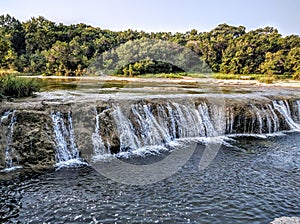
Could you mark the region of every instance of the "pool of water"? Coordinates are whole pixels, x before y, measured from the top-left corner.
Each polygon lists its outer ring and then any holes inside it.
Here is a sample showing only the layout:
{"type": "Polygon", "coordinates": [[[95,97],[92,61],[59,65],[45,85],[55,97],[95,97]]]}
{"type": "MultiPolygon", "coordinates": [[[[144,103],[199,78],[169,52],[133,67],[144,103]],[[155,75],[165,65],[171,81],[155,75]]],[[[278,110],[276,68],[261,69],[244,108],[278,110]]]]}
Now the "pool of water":
{"type": "MultiPolygon", "coordinates": [[[[158,182],[141,186],[122,184],[106,178],[90,166],[85,166],[53,170],[43,174],[29,174],[25,177],[16,180],[0,182],[0,222],[7,223],[163,223],[268,223],[276,217],[285,216],[300,216],[300,133],[293,132],[282,135],[264,138],[252,137],[233,137],[221,146],[216,157],[206,169],[202,170],[198,168],[199,162],[202,157],[205,146],[199,142],[192,156],[182,168],[175,174],[158,182]]],[[[136,158],[139,163],[148,163],[153,161],[150,156],[143,158],[136,158]]],[[[176,150],[187,150],[184,146],[176,150]]],[[[163,153],[154,157],[167,156],[163,153]]],[[[135,158],[131,158],[127,161],[132,163],[135,158]]]]}

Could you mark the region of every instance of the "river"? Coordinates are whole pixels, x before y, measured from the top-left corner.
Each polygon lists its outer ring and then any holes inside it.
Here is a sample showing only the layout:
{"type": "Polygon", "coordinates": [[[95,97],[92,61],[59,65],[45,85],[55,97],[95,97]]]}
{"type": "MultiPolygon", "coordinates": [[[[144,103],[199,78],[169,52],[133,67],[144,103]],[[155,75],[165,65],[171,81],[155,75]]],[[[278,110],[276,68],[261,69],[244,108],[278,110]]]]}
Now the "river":
{"type": "Polygon", "coordinates": [[[148,83],[77,81],[79,80],[52,80],[44,85],[43,90],[37,97],[18,100],[2,104],[1,127],[3,131],[1,141],[2,162],[0,176],[0,221],[4,223],[263,223],[269,223],[275,218],[283,216],[300,216],[300,99],[297,88],[271,88],[247,86],[234,87],[230,86],[216,86],[200,83],[148,83]],[[46,169],[36,169],[37,159],[42,164],[47,164],[46,169]]]}

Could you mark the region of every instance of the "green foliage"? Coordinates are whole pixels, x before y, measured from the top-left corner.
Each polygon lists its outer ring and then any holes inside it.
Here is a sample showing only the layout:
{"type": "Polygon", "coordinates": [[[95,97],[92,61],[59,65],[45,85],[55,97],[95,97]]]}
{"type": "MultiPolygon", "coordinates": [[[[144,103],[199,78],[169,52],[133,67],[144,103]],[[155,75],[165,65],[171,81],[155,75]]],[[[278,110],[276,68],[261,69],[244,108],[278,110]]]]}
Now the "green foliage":
{"type": "Polygon", "coordinates": [[[300,80],[300,70],[299,70],[295,72],[292,77],[294,78],[292,79],[299,80],[300,80]]]}
{"type": "Polygon", "coordinates": [[[218,79],[240,79],[241,76],[240,75],[232,74],[227,74],[217,73],[213,75],[213,78],[218,79]]]}
{"type": "Polygon", "coordinates": [[[285,66],[287,71],[288,72],[292,74],[293,74],[293,78],[294,78],[299,76],[300,66],[300,47],[295,47],[290,50],[286,58],[286,62],[285,66]]]}
{"type": "Polygon", "coordinates": [[[161,73],[157,74],[146,74],[138,76],[138,77],[143,78],[167,78],[176,79],[183,78],[183,77],[188,75],[185,73],[161,73]]]}
{"type": "Polygon", "coordinates": [[[131,77],[146,74],[157,74],[176,73],[181,73],[184,71],[183,70],[171,64],[158,61],[148,60],[146,61],[140,61],[133,63],[127,65],[122,68],[117,70],[115,74],[118,75],[122,75],[131,77]]]}
{"type": "Polygon", "coordinates": [[[245,34],[235,39],[231,39],[229,44],[225,51],[220,68],[220,72],[227,73],[242,74],[246,74],[261,73],[259,67],[265,60],[267,52],[275,52],[279,50],[279,41],[281,36],[275,28],[267,27],[262,29],[258,29],[245,34]]]}
{"type": "Polygon", "coordinates": [[[267,52],[265,56],[265,61],[260,65],[260,69],[261,73],[268,74],[283,74],[285,70],[284,69],[284,68],[286,57],[283,50],[281,50],[274,53],[270,52],[267,52]]]}
{"type": "Polygon", "coordinates": [[[84,71],[83,67],[86,68],[87,66],[87,58],[82,52],[81,46],[79,44],[76,38],[69,43],[57,41],[52,46],[48,51],[43,51],[43,54],[47,62],[46,65],[46,69],[45,74],[51,75],[52,74],[60,76],[68,76],[81,75],[84,71]]]}
{"type": "Polygon", "coordinates": [[[36,80],[25,78],[18,77],[14,75],[10,75],[6,74],[0,76],[0,95],[4,96],[17,97],[24,97],[31,96],[34,92],[39,91],[40,86],[37,82],[36,80]]]}
{"type": "MultiPolygon", "coordinates": [[[[21,22],[9,15],[1,15],[0,20],[0,69],[15,69],[20,72],[36,74],[68,76],[78,76],[88,73],[96,75],[98,67],[96,63],[98,57],[102,55],[101,62],[108,71],[115,71],[118,75],[135,76],[150,73],[174,73],[181,72],[178,68],[185,70],[196,65],[185,63],[189,61],[195,61],[192,55],[185,49],[190,49],[196,57],[204,62],[197,65],[203,73],[211,71],[226,74],[255,74],[259,73],[270,74],[276,77],[293,77],[298,80],[300,68],[300,37],[296,35],[282,37],[275,28],[269,27],[261,28],[247,32],[244,26],[235,27],[225,24],[221,24],[209,32],[201,33],[194,29],[184,33],[156,32],[147,33],[143,31],[138,32],[130,29],[118,32],[93,27],[82,23],[69,25],[57,24],[42,17],[32,18],[25,22],[21,22]],[[152,44],[148,42],[138,45],[136,40],[153,40],[152,44]],[[173,55],[169,52],[177,52],[173,55]]],[[[223,75],[224,78],[234,78],[237,76],[223,75]]],[[[218,73],[215,77],[222,77],[218,73]]]]}

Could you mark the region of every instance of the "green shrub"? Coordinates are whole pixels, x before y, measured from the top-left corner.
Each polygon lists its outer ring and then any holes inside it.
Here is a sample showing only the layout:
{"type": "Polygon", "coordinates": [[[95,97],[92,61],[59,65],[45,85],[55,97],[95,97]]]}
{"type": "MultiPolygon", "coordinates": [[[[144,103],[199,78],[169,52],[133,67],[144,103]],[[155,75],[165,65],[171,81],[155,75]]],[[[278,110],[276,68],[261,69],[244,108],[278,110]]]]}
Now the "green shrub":
{"type": "Polygon", "coordinates": [[[40,87],[40,85],[36,80],[32,79],[18,77],[14,75],[1,75],[0,78],[0,95],[8,96],[13,97],[18,97],[16,98],[23,97],[32,96],[34,92],[39,91],[40,87]]]}

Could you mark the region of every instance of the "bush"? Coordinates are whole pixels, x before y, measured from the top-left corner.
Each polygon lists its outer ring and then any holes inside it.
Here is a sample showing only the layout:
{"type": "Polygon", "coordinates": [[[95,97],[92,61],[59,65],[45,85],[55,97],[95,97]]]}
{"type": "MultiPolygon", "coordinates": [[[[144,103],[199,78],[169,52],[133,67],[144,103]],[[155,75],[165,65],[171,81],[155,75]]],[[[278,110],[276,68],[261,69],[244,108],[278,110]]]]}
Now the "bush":
{"type": "Polygon", "coordinates": [[[134,63],[129,64],[117,70],[114,75],[120,75],[132,77],[135,76],[151,74],[170,74],[183,73],[184,71],[180,68],[176,66],[166,62],[151,60],[146,60],[144,61],[138,61],[134,63]]]}
{"type": "Polygon", "coordinates": [[[39,91],[40,87],[40,85],[36,80],[32,79],[18,77],[14,75],[1,75],[0,78],[0,96],[2,95],[12,97],[18,97],[16,98],[31,96],[33,95],[33,92],[39,91]]]}

